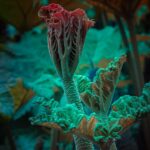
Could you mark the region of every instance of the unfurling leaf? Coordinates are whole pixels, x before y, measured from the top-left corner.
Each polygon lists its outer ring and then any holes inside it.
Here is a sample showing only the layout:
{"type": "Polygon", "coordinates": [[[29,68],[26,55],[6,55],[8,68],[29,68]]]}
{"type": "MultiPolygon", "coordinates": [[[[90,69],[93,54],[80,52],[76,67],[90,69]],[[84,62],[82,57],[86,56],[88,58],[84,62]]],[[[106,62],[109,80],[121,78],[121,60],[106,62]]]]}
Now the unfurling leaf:
{"type": "Polygon", "coordinates": [[[123,63],[125,62],[126,58],[127,57],[123,56],[122,57],[115,59],[111,62],[110,62],[106,68],[99,69],[96,74],[94,81],[95,82],[91,82],[87,80],[84,79],[86,78],[78,78],[77,80],[81,79],[80,80],[82,81],[77,81],[78,85],[79,84],[79,91],[81,91],[81,93],[82,100],[94,111],[97,113],[105,112],[107,114],[108,111],[111,104],[113,94],[116,87],[117,83],[122,67],[123,63]],[[86,80],[86,84],[84,92],[83,93],[80,89],[81,83],[84,83],[86,80]]]}

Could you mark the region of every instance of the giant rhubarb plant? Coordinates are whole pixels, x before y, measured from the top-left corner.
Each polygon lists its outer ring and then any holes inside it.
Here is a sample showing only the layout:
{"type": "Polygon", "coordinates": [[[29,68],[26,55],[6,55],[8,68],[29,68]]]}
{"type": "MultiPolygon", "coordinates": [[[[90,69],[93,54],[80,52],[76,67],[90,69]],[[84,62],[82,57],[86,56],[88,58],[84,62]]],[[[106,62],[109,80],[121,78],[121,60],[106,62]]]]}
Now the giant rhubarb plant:
{"type": "Polygon", "coordinates": [[[79,57],[82,49],[87,29],[94,24],[92,21],[88,20],[83,10],[79,9],[69,12],[59,5],[55,4],[50,4],[50,5],[42,7],[39,12],[39,16],[44,19],[47,25],[48,29],[48,43],[51,56],[56,67],[58,73],[62,80],[64,86],[64,90],[69,104],[62,107],[58,102],[54,100],[41,95],[37,96],[37,101],[39,105],[46,109],[40,114],[31,118],[31,122],[34,124],[48,127],[57,129],[74,135],[75,144],[77,150],[89,150],[93,149],[92,142],[96,143],[103,149],[112,150],[116,149],[115,144],[113,144],[116,139],[120,138],[121,133],[122,133],[135,122],[143,115],[150,112],[150,85],[146,84],[142,94],[140,97],[124,96],[119,99],[112,105],[112,98],[117,82],[122,66],[126,59],[126,57],[124,56],[115,59],[109,64],[107,68],[98,70],[94,81],[92,82],[87,78],[83,76],[74,76],[74,73],[78,64],[79,57]],[[83,106],[81,101],[94,112],[89,117],[84,113],[83,106]],[[111,104],[112,106],[111,112],[110,110],[111,104]]]}
{"type": "MultiPolygon", "coordinates": [[[[88,19],[84,11],[80,9],[77,9],[73,11],[68,11],[64,9],[64,8],[57,4],[52,3],[50,5],[42,7],[39,11],[39,16],[45,21],[48,28],[48,42],[49,50],[57,71],[62,80],[64,85],[64,89],[67,99],[69,103],[74,103],[76,107],[84,113],[83,109],[77,89],[73,79],[73,75],[75,71],[78,64],[80,54],[83,46],[86,33],[89,27],[91,27],[94,23],[94,22],[88,19]]],[[[75,136],[74,137],[77,149],[92,149],[92,144],[88,141],[82,138],[79,138],[75,136]]]]}

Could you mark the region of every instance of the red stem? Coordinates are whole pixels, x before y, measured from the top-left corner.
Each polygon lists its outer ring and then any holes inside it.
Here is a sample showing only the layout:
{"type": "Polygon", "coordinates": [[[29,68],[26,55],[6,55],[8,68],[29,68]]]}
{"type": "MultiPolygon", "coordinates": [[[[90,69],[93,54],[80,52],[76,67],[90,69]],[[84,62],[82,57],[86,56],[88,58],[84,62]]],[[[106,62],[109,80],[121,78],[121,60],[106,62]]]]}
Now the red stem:
{"type": "Polygon", "coordinates": [[[136,36],[134,32],[134,28],[133,21],[131,19],[127,19],[126,21],[129,29],[131,40],[132,46],[132,50],[129,46],[128,38],[127,38],[122,22],[120,17],[119,16],[115,16],[120,29],[120,30],[124,44],[127,49],[127,57],[129,69],[130,74],[133,81],[134,86],[135,90],[135,93],[136,95],[140,95],[144,84],[144,80],[143,75],[141,69],[139,58],[138,50],[137,45],[136,36]]]}
{"type": "Polygon", "coordinates": [[[136,38],[136,35],[134,31],[134,25],[132,17],[131,19],[127,19],[126,21],[128,26],[129,31],[132,45],[132,49],[130,49],[129,53],[128,51],[129,60],[131,61],[131,65],[134,77],[133,79],[135,87],[135,91],[136,93],[134,94],[141,95],[142,90],[144,83],[144,78],[142,72],[140,63],[138,50],[136,38]]]}

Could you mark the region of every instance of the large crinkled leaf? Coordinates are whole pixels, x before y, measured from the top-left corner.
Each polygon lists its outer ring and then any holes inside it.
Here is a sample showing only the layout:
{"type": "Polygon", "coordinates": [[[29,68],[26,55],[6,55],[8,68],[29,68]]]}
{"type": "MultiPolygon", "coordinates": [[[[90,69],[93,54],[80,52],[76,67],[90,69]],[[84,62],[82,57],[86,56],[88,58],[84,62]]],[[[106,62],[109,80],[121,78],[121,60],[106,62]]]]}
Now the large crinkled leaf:
{"type": "Polygon", "coordinates": [[[37,12],[40,6],[39,3],[36,3],[36,5],[34,5],[34,0],[11,0],[3,1],[5,0],[0,0],[0,18],[7,23],[12,25],[16,27],[17,29],[21,31],[25,31],[30,29],[39,24],[40,23],[40,19],[38,17],[37,12]]]}
{"type": "Polygon", "coordinates": [[[118,114],[118,111],[121,119],[122,117],[122,123],[125,123],[124,126],[128,126],[125,124],[128,122],[124,122],[124,119],[129,118],[133,118],[135,120],[140,118],[144,114],[145,114],[150,111],[150,83],[146,83],[148,84],[145,84],[142,94],[140,97],[127,95],[120,97],[117,101],[113,103],[112,108],[113,110],[110,114],[110,116],[114,116],[114,115],[118,114]]]}
{"type": "Polygon", "coordinates": [[[60,94],[61,97],[63,93],[62,86],[62,82],[57,78],[49,74],[45,74],[40,77],[40,78],[33,82],[28,84],[28,85],[36,94],[36,95],[47,98],[51,98],[55,95],[54,94],[58,93],[56,94],[60,94]]]}
{"type": "Polygon", "coordinates": [[[99,97],[100,104],[103,104],[104,106],[104,111],[108,111],[111,104],[111,103],[115,88],[116,88],[117,82],[120,75],[121,70],[123,65],[126,60],[126,56],[121,56],[123,57],[116,58],[111,62],[109,63],[107,67],[103,69],[99,69],[96,74],[95,79],[95,83],[92,84],[92,88],[97,96],[99,97]]]}
{"type": "Polygon", "coordinates": [[[45,73],[54,73],[50,59],[48,53],[46,41],[46,38],[44,38],[45,32],[41,34],[36,35],[31,32],[28,32],[23,35],[21,40],[19,43],[9,42],[8,41],[7,45],[2,45],[8,50],[6,51],[1,52],[0,57],[0,86],[4,89],[9,86],[8,84],[10,80],[11,80],[14,85],[15,83],[17,78],[21,78],[22,79],[26,82],[32,82],[39,78],[39,77],[45,73]],[[35,44],[38,43],[40,44],[35,44]],[[44,68],[42,67],[45,66],[44,68]]]}
{"type": "Polygon", "coordinates": [[[84,115],[85,114],[83,114],[73,105],[68,105],[64,107],[61,107],[51,108],[52,110],[51,109],[51,114],[42,114],[38,116],[31,118],[33,124],[42,124],[42,126],[46,126],[50,127],[53,126],[54,128],[64,130],[66,132],[74,128],[79,124],[81,120],[84,115]]]}
{"type": "Polygon", "coordinates": [[[31,120],[32,124],[44,126],[61,130],[84,137],[88,138],[93,141],[100,144],[104,142],[110,142],[121,137],[119,136],[134,123],[139,119],[150,112],[150,83],[147,83],[144,88],[142,94],[140,97],[134,96],[124,96],[120,98],[113,104],[112,109],[108,117],[98,118],[100,117],[97,118],[96,114],[92,114],[91,116],[88,116],[84,114],[74,107],[74,105],[68,105],[64,107],[60,107],[50,108],[53,110],[49,113],[41,114],[37,116],[31,118],[31,120]]]}
{"type": "Polygon", "coordinates": [[[52,75],[43,75],[43,76],[34,82],[30,83],[26,83],[27,87],[28,87],[28,91],[25,89],[23,87],[21,83],[10,92],[12,93],[13,91],[13,95],[16,100],[14,100],[20,104],[18,109],[14,115],[14,119],[18,119],[24,115],[28,112],[32,110],[32,113],[34,113],[33,107],[35,104],[36,103],[41,103],[41,101],[45,102],[46,103],[40,105],[51,105],[45,101],[43,101],[43,99],[47,99],[54,98],[57,100],[60,100],[61,96],[62,96],[63,92],[61,85],[61,82],[57,81],[59,80],[54,80],[52,75]],[[34,90],[34,96],[30,97],[33,92],[34,90]]]}
{"type": "Polygon", "coordinates": [[[107,113],[111,104],[112,99],[114,91],[116,87],[117,83],[122,67],[123,63],[125,62],[126,58],[127,57],[123,56],[122,57],[114,59],[112,62],[110,62],[106,68],[102,68],[98,70],[95,77],[95,81],[90,83],[86,78],[79,78],[77,84],[78,82],[78,88],[82,98],[83,102],[89,106],[94,112],[99,113],[107,113]],[[79,89],[82,87],[84,87],[83,91],[79,89]],[[84,85],[86,86],[82,86],[82,84],[84,85]]]}
{"type": "Polygon", "coordinates": [[[122,49],[121,51],[122,39],[118,28],[106,27],[104,29],[99,31],[98,40],[97,38],[98,42],[95,50],[95,52],[93,60],[98,63],[101,60],[105,58],[108,59],[113,59],[115,57],[120,57],[123,53],[124,55],[124,51],[122,49]],[[115,36],[115,41],[114,39],[115,36]]]}
{"type": "Polygon", "coordinates": [[[51,111],[51,108],[55,108],[59,107],[59,102],[55,101],[52,97],[52,99],[48,99],[43,97],[37,97],[36,101],[35,102],[41,106],[46,108],[47,110],[51,111]]]}
{"type": "MultiPolygon", "coordinates": [[[[36,34],[33,34],[33,32],[27,32],[23,35],[21,40],[18,44],[18,42],[9,42],[1,47],[0,48],[5,49],[7,49],[0,53],[0,96],[0,102],[2,107],[0,107],[0,111],[3,116],[7,116],[12,117],[12,115],[19,114],[18,116],[20,117],[27,112],[31,110],[32,107],[30,99],[33,91],[31,88],[26,86],[27,84],[25,83],[30,83],[40,78],[41,75],[49,73],[54,73],[50,59],[48,53],[45,35],[46,30],[45,32],[40,33],[40,36],[36,34]],[[22,81],[16,81],[19,77],[22,81]],[[30,103],[24,103],[28,101],[30,103]],[[12,96],[10,93],[11,90],[12,96]],[[40,44],[35,44],[38,43],[40,44]],[[42,67],[45,66],[44,68],[42,67]],[[14,109],[15,106],[15,111],[14,109]]],[[[53,91],[57,92],[56,97],[60,97],[59,95],[58,88],[54,88],[53,91]]]]}
{"type": "Polygon", "coordinates": [[[107,26],[104,29],[100,30],[95,29],[93,28],[89,29],[89,30],[87,33],[83,49],[83,55],[82,53],[80,64],[87,63],[89,63],[89,59],[88,57],[89,55],[91,59],[92,57],[93,62],[98,65],[99,62],[104,59],[113,59],[114,57],[118,57],[125,53],[125,51],[121,50],[122,40],[120,33],[119,28],[115,28],[107,26]],[[115,36],[115,41],[114,39],[115,36]]]}
{"type": "Polygon", "coordinates": [[[50,74],[53,73],[54,75],[54,70],[48,52],[45,34],[47,32],[45,31],[40,34],[33,34],[33,32],[27,32],[24,34],[23,35],[21,41],[16,43],[12,42],[7,42],[7,45],[5,45],[6,50],[7,48],[7,53],[1,53],[0,58],[0,68],[1,66],[0,72],[2,72],[0,75],[1,76],[0,81],[5,82],[12,78],[23,78],[23,80],[27,81],[32,82],[38,79],[42,75],[46,73],[50,74]],[[5,74],[5,76],[2,76],[2,74],[5,74]]]}
{"type": "Polygon", "coordinates": [[[88,89],[89,91],[91,87],[91,82],[89,78],[85,76],[81,75],[75,75],[74,78],[77,84],[77,86],[79,93],[81,93],[88,89]]]}

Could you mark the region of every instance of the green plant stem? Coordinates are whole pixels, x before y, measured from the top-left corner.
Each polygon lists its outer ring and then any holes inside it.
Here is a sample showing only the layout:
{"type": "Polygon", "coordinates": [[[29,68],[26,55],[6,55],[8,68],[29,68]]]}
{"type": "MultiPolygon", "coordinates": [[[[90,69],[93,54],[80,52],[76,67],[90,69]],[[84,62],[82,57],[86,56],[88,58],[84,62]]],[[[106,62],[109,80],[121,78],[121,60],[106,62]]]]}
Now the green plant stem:
{"type": "Polygon", "coordinates": [[[79,110],[83,111],[83,109],[80,98],[79,93],[77,89],[77,87],[73,79],[67,79],[63,80],[64,87],[64,91],[66,95],[67,99],[70,104],[74,103],[79,110]]]}
{"type": "Polygon", "coordinates": [[[130,75],[133,81],[134,86],[135,90],[135,94],[138,95],[140,95],[142,90],[143,84],[144,86],[144,81],[143,76],[141,70],[139,58],[137,46],[136,37],[134,33],[134,27],[132,21],[127,21],[128,26],[130,34],[132,45],[133,48],[130,50],[128,39],[126,35],[122,21],[120,17],[116,15],[116,20],[118,24],[122,37],[123,41],[124,44],[127,49],[127,57],[129,69],[130,75]]]}
{"type": "MultiPolygon", "coordinates": [[[[77,87],[73,79],[64,79],[63,81],[64,87],[64,91],[66,95],[68,102],[72,104],[75,104],[76,107],[84,113],[83,107],[81,102],[80,99],[79,93],[77,89],[77,87]]],[[[74,139],[76,147],[76,150],[93,150],[93,146],[92,144],[89,140],[82,138],[78,137],[75,135],[74,134],[74,139]]]]}

